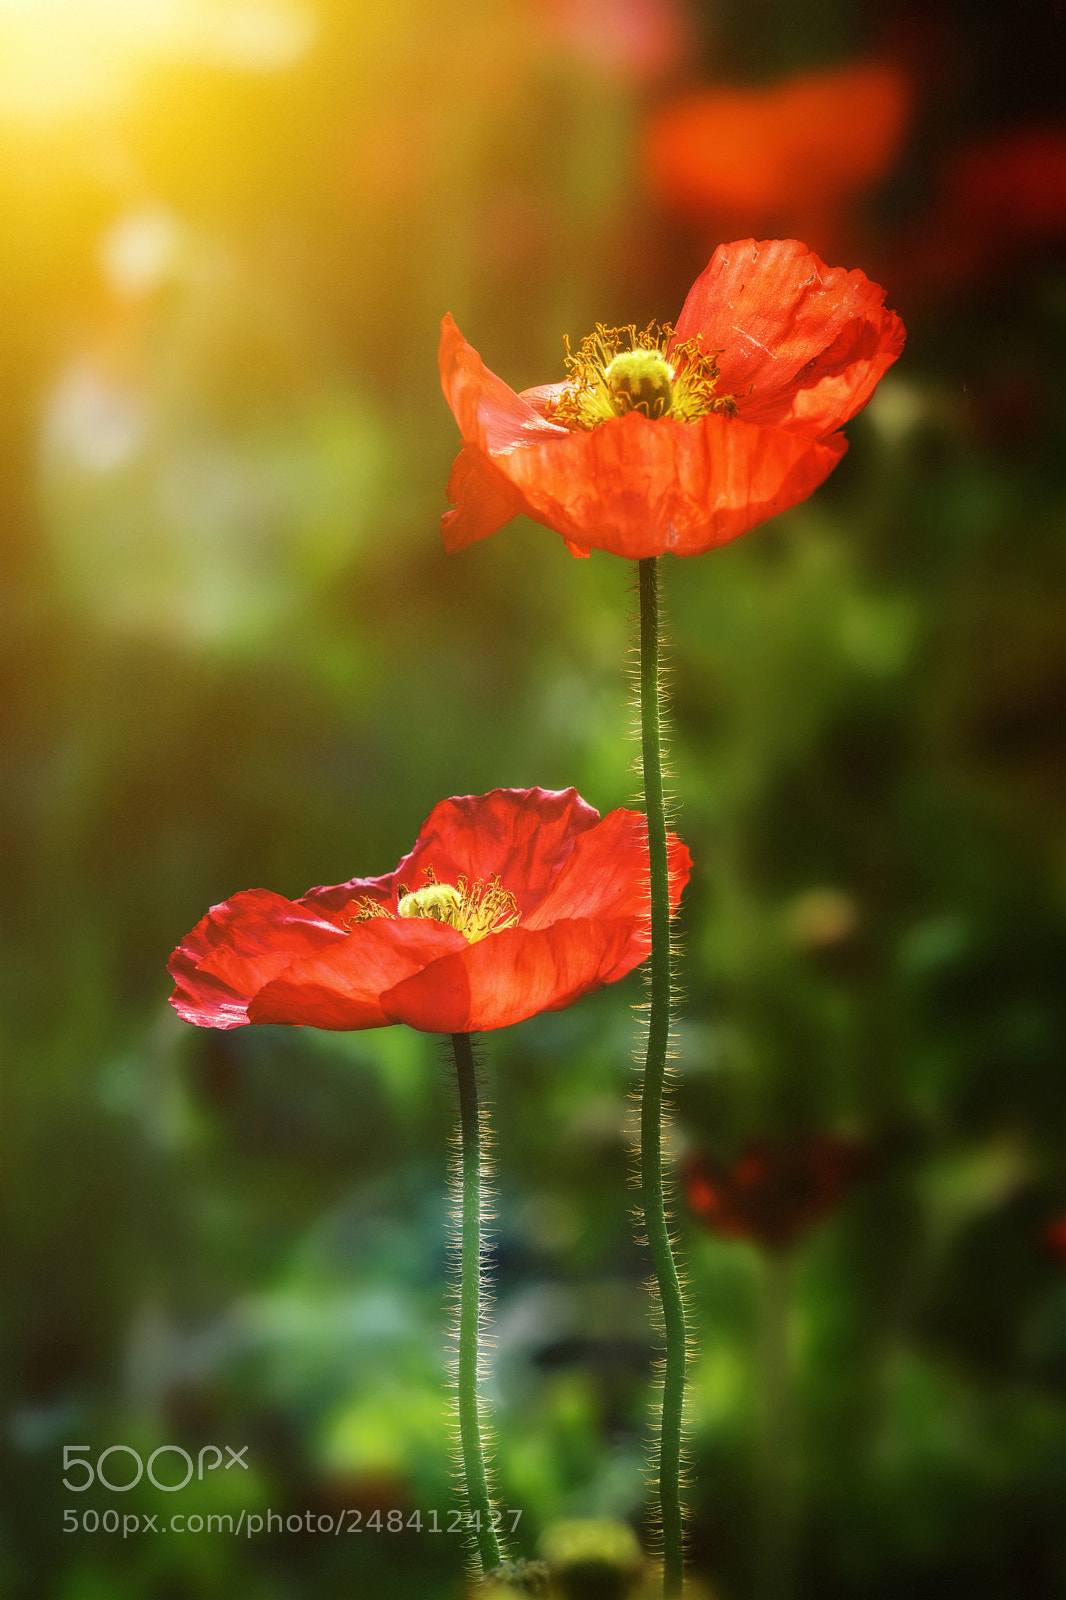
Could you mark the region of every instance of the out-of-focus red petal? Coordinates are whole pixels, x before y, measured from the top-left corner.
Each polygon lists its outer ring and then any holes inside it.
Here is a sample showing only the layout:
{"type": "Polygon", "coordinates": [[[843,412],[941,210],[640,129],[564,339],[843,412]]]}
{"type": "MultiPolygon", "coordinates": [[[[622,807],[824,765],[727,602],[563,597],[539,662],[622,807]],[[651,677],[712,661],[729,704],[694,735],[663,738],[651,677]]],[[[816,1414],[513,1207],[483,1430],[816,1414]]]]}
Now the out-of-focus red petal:
{"type": "Polygon", "coordinates": [[[720,391],[736,395],[739,418],[751,423],[811,426],[821,433],[837,429],[867,403],[880,377],[902,351],[905,334],[900,318],[884,307],[884,291],[860,271],[831,268],[796,240],[744,241],[720,246],[689,293],[677,323],[678,341],[701,335],[704,351],[720,351],[720,391]]]}
{"type": "Polygon", "coordinates": [[[1059,1216],[1047,1222],[1041,1232],[1041,1241],[1062,1266],[1066,1266],[1066,1216],[1059,1216]]]}
{"type": "Polygon", "coordinates": [[[885,270],[898,292],[916,298],[945,293],[954,286],[981,285],[1028,251],[1066,234],[1066,125],[1038,124],[1019,127],[956,149],[946,163],[934,201],[916,229],[898,242],[885,270]]]}
{"type": "Polygon", "coordinates": [[[804,1136],[788,1144],[756,1139],[731,1166],[699,1153],[690,1153],[683,1171],[684,1192],[691,1209],[702,1222],[724,1236],[751,1239],[770,1249],[787,1249],[842,1201],[850,1189],[870,1164],[871,1151],[860,1143],[829,1134],[804,1136]]]}
{"type": "Polygon", "coordinates": [[[247,1008],[250,1023],[279,1023],[310,1026],[332,1030],[356,1030],[384,1026],[394,1020],[383,1010],[380,994],[444,955],[465,949],[468,941],[456,928],[428,919],[373,919],[355,926],[343,943],[292,962],[281,974],[265,985],[247,1008]]]}
{"type": "Polygon", "coordinates": [[[520,927],[498,933],[434,963],[381,996],[382,1007],[390,1019],[425,1031],[450,1033],[485,1031],[515,1024],[544,1011],[561,1009],[630,971],[648,952],[632,948],[632,927],[627,922],[577,921],[558,923],[547,929],[531,930],[520,927]]]}
{"type": "MultiPolygon", "coordinates": [[[[527,929],[539,929],[564,920],[580,918],[622,918],[647,919],[649,904],[647,822],[640,813],[619,809],[606,815],[598,827],[577,838],[572,852],[545,895],[523,924],[527,929]]],[[[691,858],[686,847],[672,834],[668,835],[671,911],[675,911],[691,869],[691,858]]]]}
{"type": "Polygon", "coordinates": [[[908,79],[900,67],[884,61],[855,63],[821,72],[798,74],[766,88],[716,88],[700,90],[666,106],[650,119],[643,136],[643,162],[652,194],[668,208],[686,215],[733,218],[748,227],[783,215],[813,214],[881,177],[894,160],[908,118],[911,96],[908,79]]]}
{"type": "Polygon", "coordinates": [[[634,560],[667,552],[682,556],[693,555],[727,542],[803,499],[826,478],[847,448],[843,435],[821,439],[812,431],[752,426],[741,419],[712,414],[688,425],[668,419],[653,422],[635,412],[593,430],[571,432],[564,438],[510,453],[500,464],[523,495],[528,514],[583,548],[601,548],[634,560]]]}
{"type": "Polygon", "coordinates": [[[256,889],[237,894],[229,900],[213,907],[174,951],[167,966],[177,985],[171,1003],[184,1019],[202,1026],[230,1028],[246,1024],[249,1003],[262,987],[294,960],[345,938],[344,932],[312,911],[268,890],[256,889]]]}
{"type": "Polygon", "coordinates": [[[941,210],[948,223],[971,234],[987,232],[1002,249],[1056,236],[1066,230],[1066,125],[1052,124],[1017,128],[958,150],[949,162],[942,187],[941,210]]]}
{"type": "Polygon", "coordinates": [[[503,888],[514,894],[522,918],[538,905],[581,835],[597,827],[600,815],[572,789],[561,791],[497,789],[484,796],[455,797],[438,803],[423,825],[415,848],[398,866],[394,879],[413,890],[424,885],[424,869],[432,868],[439,880],[454,883],[463,875],[469,885],[497,874],[503,888]]]}

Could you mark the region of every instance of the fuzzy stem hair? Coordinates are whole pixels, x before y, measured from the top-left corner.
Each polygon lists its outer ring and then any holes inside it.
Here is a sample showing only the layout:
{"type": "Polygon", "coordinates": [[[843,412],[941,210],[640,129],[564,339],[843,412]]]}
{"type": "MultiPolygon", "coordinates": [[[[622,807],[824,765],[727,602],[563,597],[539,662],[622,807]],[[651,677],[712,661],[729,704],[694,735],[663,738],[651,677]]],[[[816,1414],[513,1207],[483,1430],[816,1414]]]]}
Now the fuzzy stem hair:
{"type": "Polygon", "coordinates": [[[459,1238],[458,1352],[456,1382],[460,1464],[473,1543],[483,1573],[500,1566],[503,1557],[495,1527],[498,1517],[492,1502],[482,1434],[481,1376],[483,1209],[484,1142],[474,1053],[470,1034],[451,1034],[459,1101],[459,1145],[457,1171],[460,1182],[458,1210],[459,1238]]]}
{"type": "Polygon", "coordinates": [[[644,800],[648,826],[651,942],[646,1050],[640,1117],[640,1188],[644,1224],[660,1299],[665,1340],[658,1463],[658,1479],[663,1557],[663,1595],[667,1600],[682,1595],[684,1543],[681,1473],[684,1392],[687,1363],[687,1334],[684,1302],[666,1214],[662,1146],[663,1107],[673,1005],[673,985],[666,813],[663,774],[658,557],[638,562],[640,727],[644,800]]]}

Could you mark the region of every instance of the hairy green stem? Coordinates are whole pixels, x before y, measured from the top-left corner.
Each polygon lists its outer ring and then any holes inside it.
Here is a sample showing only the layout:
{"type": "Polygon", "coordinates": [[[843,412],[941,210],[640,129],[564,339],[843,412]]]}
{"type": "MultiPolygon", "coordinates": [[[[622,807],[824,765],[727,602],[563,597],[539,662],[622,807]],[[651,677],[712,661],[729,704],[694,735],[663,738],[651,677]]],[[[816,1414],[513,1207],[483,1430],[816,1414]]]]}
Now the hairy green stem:
{"type": "Polygon", "coordinates": [[[644,1220],[661,1302],[665,1335],[665,1357],[658,1470],[664,1561],[664,1596],[669,1600],[681,1594],[683,1578],[683,1518],[681,1498],[682,1415],[687,1359],[687,1341],[684,1304],[665,1209],[662,1154],[663,1099],[672,1010],[672,973],[667,836],[663,783],[659,660],[660,640],[657,557],[638,562],[640,621],[639,683],[643,780],[649,840],[651,920],[650,988],[647,1048],[641,1111],[641,1191],[644,1220]]]}
{"type": "Polygon", "coordinates": [[[460,1288],[457,1385],[460,1446],[468,1511],[482,1569],[486,1572],[500,1565],[502,1556],[496,1532],[481,1435],[481,1418],[479,1394],[480,1369],[482,1177],[482,1138],[475,1064],[470,1034],[451,1034],[456,1070],[460,1112],[460,1162],[461,1190],[460,1241],[460,1288]]]}

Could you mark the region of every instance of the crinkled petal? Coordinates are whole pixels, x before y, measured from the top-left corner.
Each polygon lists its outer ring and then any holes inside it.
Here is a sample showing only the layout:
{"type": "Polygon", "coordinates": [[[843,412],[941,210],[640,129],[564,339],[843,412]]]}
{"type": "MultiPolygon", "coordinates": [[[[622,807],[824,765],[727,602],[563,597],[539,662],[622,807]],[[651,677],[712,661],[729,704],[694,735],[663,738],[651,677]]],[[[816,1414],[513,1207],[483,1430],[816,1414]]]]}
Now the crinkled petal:
{"type": "Polygon", "coordinates": [[[905,334],[900,318],[884,307],[884,291],[860,271],[829,267],[797,240],[745,241],[720,246],[688,294],[676,327],[678,341],[700,336],[705,352],[719,351],[720,392],[735,395],[741,419],[750,423],[812,426],[821,434],[835,430],[865,405],[882,375],[902,351],[905,334]]]}
{"type": "Polygon", "coordinates": [[[421,827],[416,845],[392,872],[375,878],[355,878],[342,885],[313,888],[299,902],[336,921],[350,916],[365,898],[396,910],[397,894],[425,886],[425,869],[431,869],[439,881],[454,883],[463,875],[469,885],[498,874],[504,887],[514,892],[523,915],[539,901],[578,837],[599,825],[600,815],[574,791],[533,790],[495,790],[480,796],[453,797],[438,803],[421,827]]]}
{"type": "Polygon", "coordinates": [[[758,427],[714,413],[688,425],[670,420],[652,421],[635,412],[599,427],[509,453],[499,464],[523,497],[527,514],[583,548],[601,548],[634,560],[660,554],[694,555],[727,542],[805,498],[826,478],[847,448],[843,434],[824,439],[795,428],[758,427]]]}
{"type": "MultiPolygon", "coordinates": [[[[641,813],[619,809],[608,814],[597,827],[580,836],[542,900],[522,925],[529,929],[545,928],[556,922],[578,919],[634,919],[646,936],[649,905],[647,822],[641,813]]],[[[676,910],[691,869],[690,853],[674,834],[668,835],[671,912],[676,910]]]]}
{"type": "Polygon", "coordinates": [[[245,891],[212,908],[174,951],[167,966],[177,984],[170,1002],[185,1020],[203,1026],[231,1029],[248,1022],[248,1004],[263,986],[295,960],[344,939],[345,933],[310,909],[265,889],[245,891]]]}
{"type": "Polygon", "coordinates": [[[264,985],[247,1009],[250,1023],[284,1023],[333,1030],[357,1030],[384,1026],[395,1020],[382,1009],[381,994],[442,957],[466,948],[467,941],[458,930],[429,919],[398,919],[374,918],[355,926],[343,943],[293,962],[285,971],[264,985]]]}
{"type": "Polygon", "coordinates": [[[425,885],[425,869],[432,869],[438,880],[455,884],[461,875],[472,888],[475,881],[498,876],[502,887],[515,895],[519,913],[524,917],[540,902],[580,836],[600,824],[599,814],[572,789],[560,791],[498,789],[483,796],[456,797],[439,802],[423,825],[416,846],[397,869],[394,879],[413,890],[425,885]]]}
{"type": "Polygon", "coordinates": [[[428,1032],[478,1032],[512,1025],[544,1011],[563,1009],[594,990],[625,975],[647,955],[646,945],[634,936],[633,923],[624,921],[567,921],[539,931],[519,927],[490,936],[432,964],[381,996],[381,1004],[389,1019],[428,1032]]]}

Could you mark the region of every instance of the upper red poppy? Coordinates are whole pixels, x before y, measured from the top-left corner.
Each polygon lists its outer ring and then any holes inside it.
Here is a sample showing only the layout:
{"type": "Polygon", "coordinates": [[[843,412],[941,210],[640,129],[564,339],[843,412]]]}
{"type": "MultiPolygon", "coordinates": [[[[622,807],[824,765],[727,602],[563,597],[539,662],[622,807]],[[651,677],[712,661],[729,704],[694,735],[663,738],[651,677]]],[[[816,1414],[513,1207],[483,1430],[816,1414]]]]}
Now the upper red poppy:
{"type": "MultiPolygon", "coordinates": [[[[557,793],[531,788],[443,800],[433,809],[413,849],[390,874],[311,890],[295,902],[264,889],[248,890],[213,908],[174,951],[168,967],[177,984],[170,1003],[187,1022],[226,1029],[253,1023],[280,1023],[352,1031],[402,1022],[424,1031],[451,1033],[481,1031],[507,1026],[547,1010],[558,1010],[634,969],[650,952],[647,828],[642,814],[618,808],[603,818],[571,789],[557,793]]],[[[669,835],[671,911],[675,910],[692,865],[687,848],[669,835]]]]}
{"type": "Polygon", "coordinates": [[[441,519],[445,545],[451,552],[497,531],[520,512],[558,532],[577,556],[599,547],[634,560],[669,552],[690,556],[726,542],[805,498],[824,480],[847,448],[839,427],[868,402],[876,383],[903,348],[904,326],[884,305],[884,291],[858,271],[830,268],[795,239],[722,245],[689,292],[677,324],[656,344],[655,331],[632,337],[639,354],[660,363],[652,393],[628,377],[621,396],[595,355],[613,353],[594,335],[572,366],[571,380],[516,393],[487,368],[448,315],[441,326],[440,365],[443,389],[465,441],[451,473],[447,496],[455,508],[441,519]]]}

